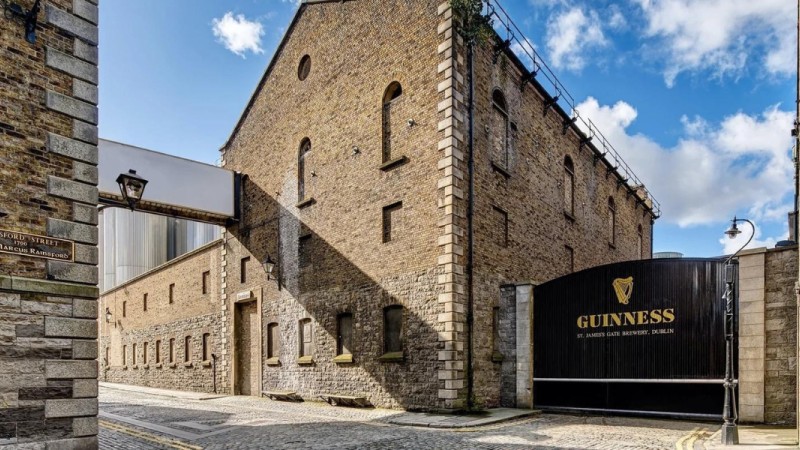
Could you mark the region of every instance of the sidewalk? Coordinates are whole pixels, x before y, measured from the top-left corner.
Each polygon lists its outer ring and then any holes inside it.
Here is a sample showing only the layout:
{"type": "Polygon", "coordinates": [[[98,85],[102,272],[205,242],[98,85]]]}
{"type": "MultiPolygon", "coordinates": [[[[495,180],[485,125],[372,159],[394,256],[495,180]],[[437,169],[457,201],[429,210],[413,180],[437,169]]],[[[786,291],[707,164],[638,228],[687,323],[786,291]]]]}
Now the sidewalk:
{"type": "Polygon", "coordinates": [[[480,413],[467,415],[444,414],[430,413],[417,413],[407,412],[388,419],[388,423],[396,425],[425,427],[436,428],[465,428],[489,425],[525,417],[538,416],[540,412],[536,410],[503,408],[496,408],[484,411],[480,413]]]}
{"type": "Polygon", "coordinates": [[[734,450],[738,449],[757,450],[765,450],[798,448],[797,433],[797,429],[792,427],[763,426],[761,425],[755,426],[743,425],[738,426],[740,444],[737,446],[723,446],[721,443],[721,435],[719,430],[705,441],[704,446],[709,449],[718,450],[734,450]]]}
{"type": "Polygon", "coordinates": [[[225,395],[174,390],[163,389],[132,385],[104,382],[99,382],[100,387],[124,391],[135,392],[158,396],[165,397],[192,400],[207,400],[225,397],[225,395]]]}

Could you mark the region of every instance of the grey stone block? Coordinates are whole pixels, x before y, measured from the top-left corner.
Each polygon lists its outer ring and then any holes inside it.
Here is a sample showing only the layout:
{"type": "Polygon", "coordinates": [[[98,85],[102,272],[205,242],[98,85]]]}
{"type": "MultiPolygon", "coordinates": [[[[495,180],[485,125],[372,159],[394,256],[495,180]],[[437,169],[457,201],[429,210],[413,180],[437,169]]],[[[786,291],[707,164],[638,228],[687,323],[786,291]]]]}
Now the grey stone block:
{"type": "Polygon", "coordinates": [[[28,301],[22,301],[21,312],[25,314],[32,314],[48,316],[73,317],[72,304],[67,304],[32,300],[28,301]]]}
{"type": "Polygon", "coordinates": [[[57,337],[80,338],[92,339],[97,337],[97,321],[89,319],[61,318],[57,317],[45,317],[45,337],[57,337]]]}
{"type": "Polygon", "coordinates": [[[83,81],[78,79],[73,79],[73,96],[77,98],[85,101],[94,105],[98,104],[99,95],[97,86],[83,81]]]}
{"type": "Polygon", "coordinates": [[[93,436],[98,434],[98,419],[94,417],[84,417],[73,419],[73,435],[77,437],[89,436],[93,436]]]}
{"type": "Polygon", "coordinates": [[[97,436],[92,436],[80,438],[52,441],[47,442],[45,450],[96,450],[98,447],[98,441],[97,436]]]}
{"type": "Polygon", "coordinates": [[[50,4],[46,4],[45,11],[45,21],[90,44],[98,45],[98,27],[95,25],[72,14],[56,8],[50,4]]]}
{"type": "Polygon", "coordinates": [[[98,395],[98,381],[95,379],[76,379],[73,383],[73,398],[96,398],[98,395]]]}
{"type": "Polygon", "coordinates": [[[73,379],[77,378],[92,379],[96,379],[97,375],[97,361],[91,360],[78,361],[72,360],[47,360],[45,363],[45,378],[50,380],[55,379],[73,379]]]}
{"type": "Polygon", "coordinates": [[[73,206],[73,213],[72,217],[75,222],[79,222],[92,225],[97,225],[98,221],[98,212],[96,207],[75,203],[73,206]]]}
{"type": "Polygon", "coordinates": [[[97,341],[93,340],[74,340],[72,345],[73,351],[72,355],[74,359],[97,359],[98,355],[98,345],[97,341]]]}
{"type": "Polygon", "coordinates": [[[90,104],[62,94],[51,91],[46,91],[46,106],[55,111],[60,112],[74,118],[97,125],[98,121],[98,110],[96,106],[90,104]]]}
{"type": "Polygon", "coordinates": [[[96,145],[89,144],[68,138],[52,133],[48,133],[47,138],[47,147],[48,151],[69,157],[73,159],[96,165],[98,162],[98,150],[96,145]]]}
{"type": "Polygon", "coordinates": [[[97,145],[98,141],[98,130],[97,126],[93,125],[77,120],[73,120],[73,130],[72,137],[81,141],[92,144],[97,145]]]}
{"type": "Polygon", "coordinates": [[[50,175],[47,178],[47,193],[54,196],[92,205],[98,204],[98,190],[96,186],[91,185],[50,175]]]}
{"type": "Polygon", "coordinates": [[[88,284],[92,284],[96,285],[98,282],[98,268],[94,265],[88,265],[49,260],[46,264],[48,277],[54,280],[88,284]]]}
{"type": "Polygon", "coordinates": [[[4,293],[0,292],[0,311],[15,312],[19,310],[21,305],[20,298],[19,294],[8,293],[4,293]]]}
{"type": "Polygon", "coordinates": [[[98,403],[96,398],[90,399],[67,399],[45,400],[45,418],[71,417],[88,416],[96,416],[98,411],[98,403]]]}
{"type": "Polygon", "coordinates": [[[98,302],[95,300],[78,299],[74,299],[72,311],[73,311],[73,317],[80,318],[84,318],[97,319],[98,315],[98,302]]]}
{"type": "Polygon", "coordinates": [[[49,47],[46,47],[46,64],[50,67],[68,74],[74,77],[89,83],[96,89],[98,82],[98,68],[95,64],[87,62],[75,57],[49,47]]]}
{"type": "Polygon", "coordinates": [[[76,241],[76,242],[95,245],[98,244],[98,230],[96,226],[72,222],[58,219],[47,218],[47,230],[48,236],[76,241]]]}
{"type": "Polygon", "coordinates": [[[96,25],[98,24],[98,8],[96,5],[85,0],[73,0],[73,14],[85,19],[90,22],[96,25]]]}
{"type": "Polygon", "coordinates": [[[75,262],[85,264],[94,265],[98,265],[99,255],[98,246],[90,246],[79,244],[75,244],[75,252],[74,254],[75,262]]]}
{"type": "Polygon", "coordinates": [[[99,181],[99,175],[97,166],[84,163],[77,161],[73,161],[73,179],[79,181],[96,186],[99,181]]]}
{"type": "Polygon", "coordinates": [[[79,39],[74,39],[74,55],[77,57],[94,64],[98,64],[98,47],[95,45],[89,44],[79,39]]]}

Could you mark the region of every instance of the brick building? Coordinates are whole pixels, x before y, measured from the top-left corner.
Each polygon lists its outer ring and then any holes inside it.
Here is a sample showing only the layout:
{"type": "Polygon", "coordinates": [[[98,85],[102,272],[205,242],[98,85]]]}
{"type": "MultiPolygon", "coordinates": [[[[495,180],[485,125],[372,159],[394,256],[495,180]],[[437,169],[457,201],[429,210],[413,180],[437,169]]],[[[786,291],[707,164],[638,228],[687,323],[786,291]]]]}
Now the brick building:
{"type": "MultiPolygon", "coordinates": [[[[31,448],[89,448],[97,446],[97,286],[97,182],[98,18],[97,0],[50,0],[30,14],[29,29],[35,30],[35,42],[26,32],[25,17],[17,17],[8,10],[0,24],[0,228],[0,411],[0,446],[31,444],[31,448]]],[[[19,2],[26,13],[35,3],[19,2]]]]}
{"type": "Polygon", "coordinates": [[[629,259],[649,258],[654,214],[644,188],[627,185],[559,107],[548,108],[549,94],[535,81],[523,82],[528,72],[508,49],[495,54],[491,45],[478,46],[475,57],[474,187],[470,195],[468,81],[465,46],[456,35],[449,3],[438,0],[362,0],[354,1],[304,1],[222,153],[224,167],[244,173],[242,220],[223,235],[221,370],[224,384],[236,393],[258,395],[260,390],[293,391],[306,398],[328,393],[363,396],[375,405],[416,409],[491,406],[515,401],[502,401],[502,373],[524,362],[503,354],[502,348],[519,347],[512,324],[518,319],[512,302],[500,302],[503,286],[548,280],[582,268],[629,259]],[[260,263],[268,258],[277,264],[269,281],[260,263]]]}

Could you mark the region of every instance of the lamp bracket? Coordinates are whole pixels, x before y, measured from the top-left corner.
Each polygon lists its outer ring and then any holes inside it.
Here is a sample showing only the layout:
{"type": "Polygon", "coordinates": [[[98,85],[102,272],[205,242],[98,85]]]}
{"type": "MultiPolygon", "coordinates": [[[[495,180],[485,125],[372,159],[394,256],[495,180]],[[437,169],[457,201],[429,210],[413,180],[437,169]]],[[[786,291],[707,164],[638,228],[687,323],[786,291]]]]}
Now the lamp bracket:
{"type": "Polygon", "coordinates": [[[29,43],[34,44],[36,40],[35,32],[38,21],[38,15],[40,11],[40,0],[36,0],[30,9],[26,11],[20,4],[3,0],[3,7],[5,19],[20,19],[23,21],[25,28],[25,38],[29,43]]]}

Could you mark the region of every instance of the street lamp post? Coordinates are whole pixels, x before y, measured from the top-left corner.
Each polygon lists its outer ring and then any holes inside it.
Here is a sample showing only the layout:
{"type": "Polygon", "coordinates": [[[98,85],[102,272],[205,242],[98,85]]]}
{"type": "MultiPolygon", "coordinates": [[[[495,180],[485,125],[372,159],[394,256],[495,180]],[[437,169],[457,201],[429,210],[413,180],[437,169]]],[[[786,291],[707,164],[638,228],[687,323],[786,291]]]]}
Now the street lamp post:
{"type": "Polygon", "coordinates": [[[736,382],[734,378],[733,346],[734,336],[734,304],[735,300],[734,289],[734,273],[732,261],[735,256],[751,242],[755,233],[755,226],[750,220],[733,218],[730,228],[724,233],[732,240],[742,233],[737,226],[737,222],[748,222],[751,227],[751,236],[744,245],[728,257],[725,263],[726,277],[726,290],[724,295],[725,305],[725,328],[726,350],[725,373],[724,386],[725,392],[723,412],[724,423],[722,428],[721,437],[722,445],[737,445],[739,442],[737,421],[738,417],[737,413],[735,395],[736,382]]]}

